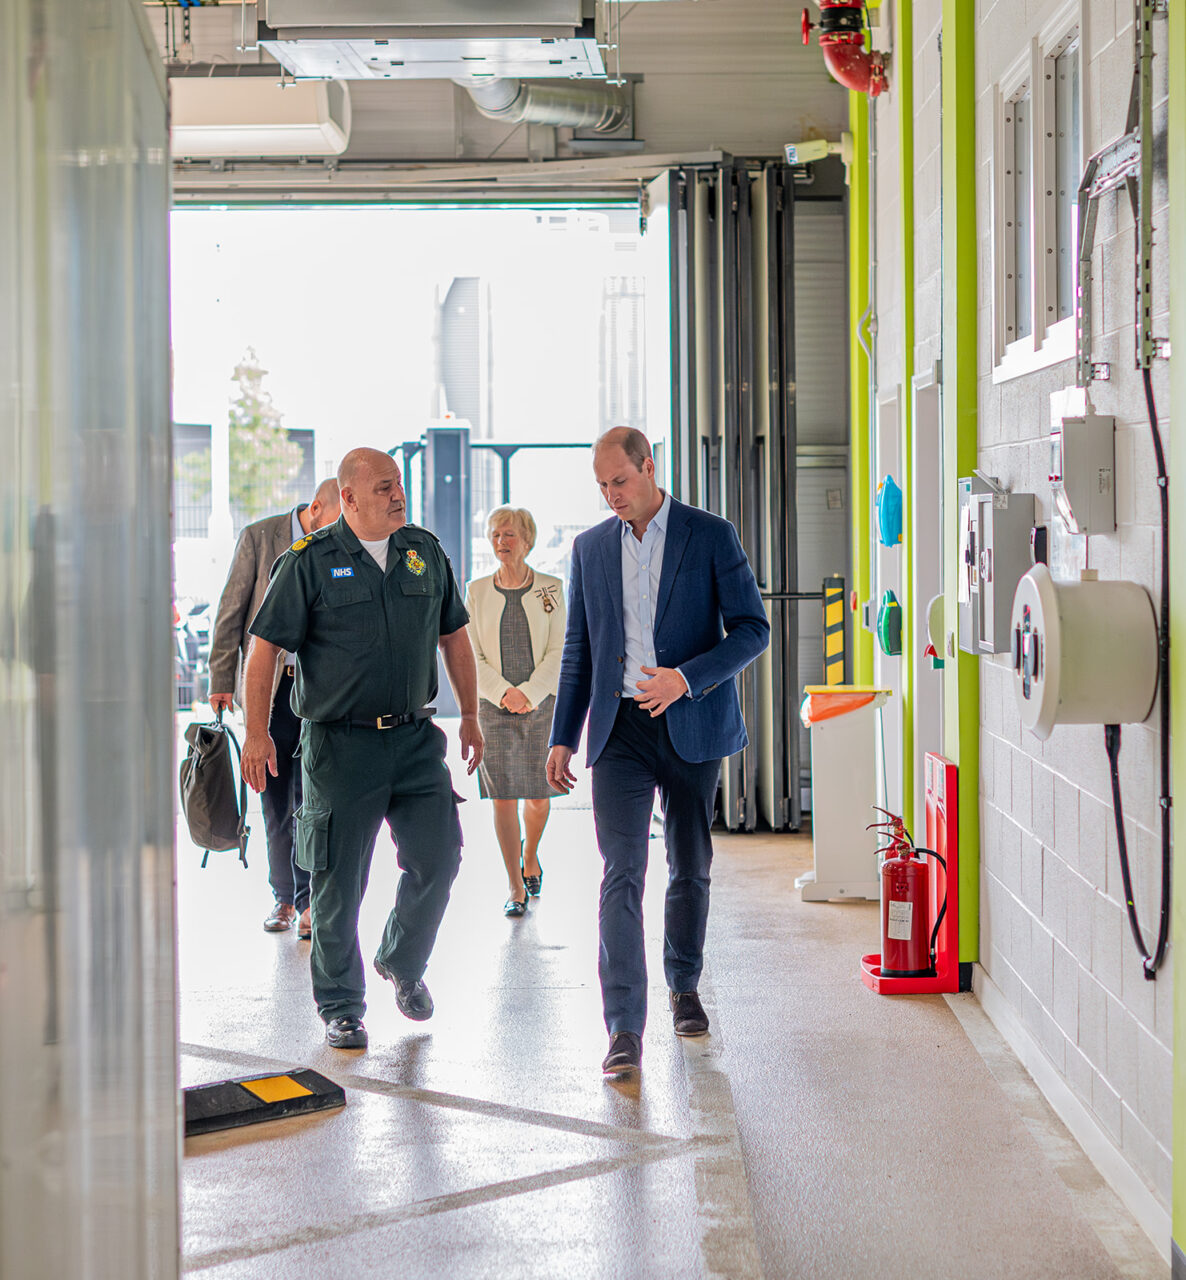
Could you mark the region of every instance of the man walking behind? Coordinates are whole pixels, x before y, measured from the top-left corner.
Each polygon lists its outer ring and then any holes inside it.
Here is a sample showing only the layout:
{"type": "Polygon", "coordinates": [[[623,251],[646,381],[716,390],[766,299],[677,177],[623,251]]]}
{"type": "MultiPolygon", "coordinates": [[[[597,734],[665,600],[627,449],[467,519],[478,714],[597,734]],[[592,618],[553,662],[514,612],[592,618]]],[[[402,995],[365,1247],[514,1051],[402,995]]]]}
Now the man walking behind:
{"type": "MultiPolygon", "coordinates": [[[[265,595],[274,561],[293,543],[337,519],[340,512],[338,482],[335,477],[322,482],[310,503],[251,524],[242,529],[216,615],[209,658],[209,703],[214,711],[230,711],[233,700],[244,706],[243,671],[250,637],[247,631],[265,595]]],[[[278,654],[272,679],[271,732],[277,748],[277,773],[261,796],[273,907],[262,926],[269,932],[287,932],[299,916],[298,938],[310,938],[309,877],[294,861],[293,816],[301,801],[300,766],[293,760],[299,741],[300,722],[290,707],[294,670],[292,654],[278,654]]]]}
{"type": "Polygon", "coordinates": [[[586,715],[596,833],[604,864],[599,913],[599,974],[610,1049],[601,1067],[605,1075],[624,1075],[640,1068],[647,992],[642,909],[650,820],[656,788],[663,810],[668,871],[664,927],[664,967],[676,1035],[702,1035],[710,1025],[698,995],[709,902],[710,831],[721,758],[740,750],[747,742],[734,677],[766,648],[770,631],[754,576],[731,523],[673,500],[657,486],[648,439],[631,428],[613,428],[594,442],[593,474],[615,516],[576,538],[572,553],[568,620],[547,765],[548,782],[566,793],[576,780],[570,764],[586,715]]]}
{"type": "Polygon", "coordinates": [[[278,752],[266,729],[270,674],[280,651],[295,654],[294,710],[301,718],[302,806],[296,816],[296,860],[311,876],[313,990],[331,1047],[366,1048],[364,970],[358,938],[358,917],[380,823],[387,819],[402,875],[373,967],[394,985],[398,1009],[414,1021],[432,1017],[433,1001],[422,979],[460,862],[461,835],[456,798],[445,761],[446,735],[432,723],[439,649],[461,712],[460,741],[471,774],[482,757],[476,668],[463,605],[451,566],[435,535],[406,521],[406,500],[399,469],[389,454],[366,448],[348,452],[339,468],[342,514],[337,522],[298,541],[283,555],[251,629],[254,638],[247,665],[243,774],[255,790],[264,791],[268,773],[276,774],[278,752]]]}

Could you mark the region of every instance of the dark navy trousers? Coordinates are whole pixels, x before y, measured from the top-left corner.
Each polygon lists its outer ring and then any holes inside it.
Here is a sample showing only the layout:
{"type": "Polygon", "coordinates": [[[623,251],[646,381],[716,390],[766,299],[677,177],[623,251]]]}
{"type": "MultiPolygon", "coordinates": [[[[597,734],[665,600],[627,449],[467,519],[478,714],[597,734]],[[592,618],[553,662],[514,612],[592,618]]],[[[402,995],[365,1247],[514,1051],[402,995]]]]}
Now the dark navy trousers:
{"type": "Polygon", "coordinates": [[[606,1028],[611,1035],[623,1030],[643,1034],[648,1006],[642,906],[654,796],[657,789],[664,819],[668,880],[665,902],[663,959],[667,987],[674,991],[696,991],[701,971],[708,910],[712,850],[710,830],[721,761],[688,763],[673,748],[664,715],[655,717],[624,697],[606,746],[592,768],[593,807],[598,842],[604,865],[599,912],[600,951],[599,971],[606,1028]]]}
{"type": "Polygon", "coordinates": [[[276,692],[269,729],[276,747],[277,761],[277,777],[268,776],[261,800],[269,865],[269,883],[276,901],[293,905],[298,912],[303,912],[310,901],[310,874],[296,864],[294,853],[294,815],[302,801],[302,780],[299,756],[301,722],[291,709],[292,676],[283,674],[276,692]]]}

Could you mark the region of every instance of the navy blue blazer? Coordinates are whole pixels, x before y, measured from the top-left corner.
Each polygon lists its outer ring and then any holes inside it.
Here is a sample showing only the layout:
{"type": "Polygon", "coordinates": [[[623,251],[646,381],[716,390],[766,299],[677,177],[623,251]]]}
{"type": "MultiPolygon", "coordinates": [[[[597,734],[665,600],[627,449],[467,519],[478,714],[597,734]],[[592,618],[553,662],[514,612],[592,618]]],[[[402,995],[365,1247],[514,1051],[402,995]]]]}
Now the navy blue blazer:
{"type": "MultiPolygon", "coordinates": [[[[733,525],[728,520],[671,500],[654,624],[657,665],[682,669],[691,691],[664,711],[674,750],[687,762],[702,762],[731,755],[748,743],[734,678],[768,646],[770,629],[758,587],[733,525]]],[[[550,743],[575,749],[588,712],[587,763],[593,766],[607,743],[622,696],[625,647],[622,597],[621,520],[613,516],[576,538],[571,559],[568,617],[550,743]]]]}

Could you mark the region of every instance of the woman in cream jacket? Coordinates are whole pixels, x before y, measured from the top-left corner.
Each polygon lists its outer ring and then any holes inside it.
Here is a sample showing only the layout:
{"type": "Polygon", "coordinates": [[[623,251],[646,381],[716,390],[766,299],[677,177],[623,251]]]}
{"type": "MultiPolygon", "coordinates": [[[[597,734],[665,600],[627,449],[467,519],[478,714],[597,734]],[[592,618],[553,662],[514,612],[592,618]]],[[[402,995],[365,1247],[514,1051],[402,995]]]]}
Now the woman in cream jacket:
{"type": "Polygon", "coordinates": [[[493,801],[495,830],[508,875],[509,897],[502,910],[510,919],[525,915],[528,897],[541,895],[543,873],[538,856],[538,846],[549,816],[551,788],[546,779],[545,766],[566,621],[564,594],[560,579],[535,571],[525,562],[537,536],[533,518],[527,510],[504,506],[491,511],[486,528],[500,566],[493,575],[470,582],[466,595],[470,635],[477,663],[480,699],[479,716],[486,745],[479,771],[480,794],[493,801]],[[520,828],[519,801],[523,800],[523,824],[520,828]]]}

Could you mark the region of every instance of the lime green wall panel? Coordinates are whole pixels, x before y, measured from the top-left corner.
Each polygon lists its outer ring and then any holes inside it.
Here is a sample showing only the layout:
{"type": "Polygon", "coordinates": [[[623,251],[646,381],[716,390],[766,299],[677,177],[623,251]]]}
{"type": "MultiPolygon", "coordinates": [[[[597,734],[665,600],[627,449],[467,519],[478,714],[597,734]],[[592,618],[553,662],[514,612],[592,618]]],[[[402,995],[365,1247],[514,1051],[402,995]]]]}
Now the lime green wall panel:
{"type": "Polygon", "coordinates": [[[899,0],[895,44],[905,55],[893,60],[894,77],[890,88],[897,100],[899,135],[899,175],[901,200],[902,340],[902,366],[900,379],[901,451],[899,476],[903,493],[903,523],[900,556],[902,599],[902,658],[900,666],[900,694],[902,701],[902,812],[910,823],[914,810],[914,716],[913,693],[916,659],[913,616],[913,514],[911,507],[913,452],[913,399],[911,391],[914,372],[915,317],[914,135],[913,46],[913,0],[899,0]]]}
{"type": "MultiPolygon", "coordinates": [[[[850,552],[852,587],[859,602],[867,600],[871,593],[870,528],[872,500],[870,477],[869,361],[858,335],[859,324],[869,306],[869,101],[865,94],[849,92],[849,128],[854,141],[848,195],[848,241],[850,435],[851,548],[850,552]]],[[[857,614],[852,621],[852,682],[858,684],[873,683],[873,638],[857,614]]]]}
{"type": "MultiPolygon", "coordinates": [[[[943,419],[945,516],[944,539],[948,549],[958,546],[956,482],[977,465],[977,243],[975,173],[975,6],[964,0],[943,0],[942,51],[942,101],[943,419]]],[[[960,958],[964,963],[979,958],[979,659],[956,649],[954,660],[949,655],[944,688],[945,750],[959,768],[960,958]]],[[[945,634],[958,634],[956,555],[945,556],[945,634]]]]}

